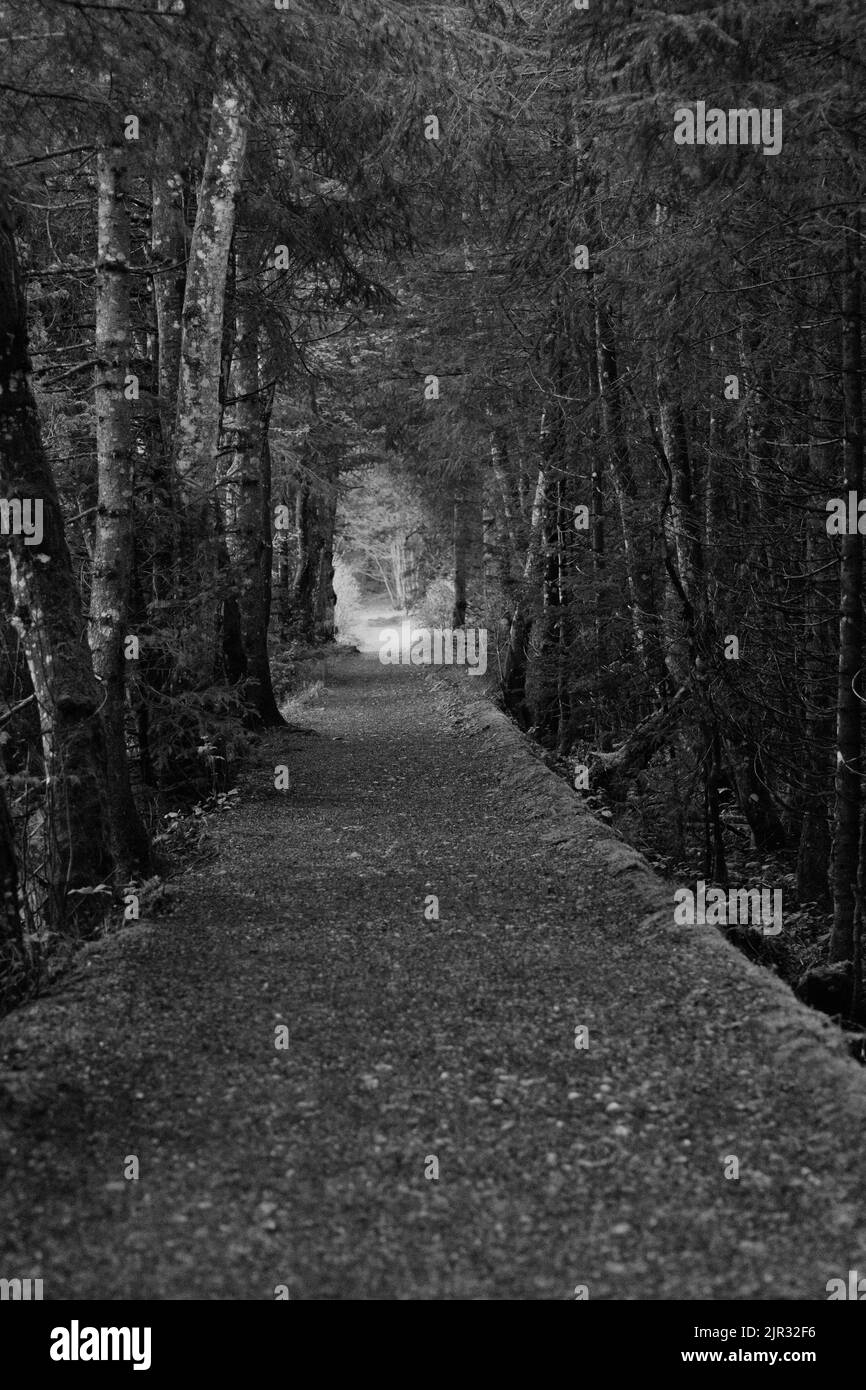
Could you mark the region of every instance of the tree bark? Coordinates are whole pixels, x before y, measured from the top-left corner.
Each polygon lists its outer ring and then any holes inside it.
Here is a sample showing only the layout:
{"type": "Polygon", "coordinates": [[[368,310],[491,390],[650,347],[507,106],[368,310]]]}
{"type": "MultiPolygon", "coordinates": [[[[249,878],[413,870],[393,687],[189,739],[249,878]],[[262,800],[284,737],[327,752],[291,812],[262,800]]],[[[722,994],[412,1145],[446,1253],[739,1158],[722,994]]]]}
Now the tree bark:
{"type": "Polygon", "coordinates": [[[195,616],[195,626],[203,641],[202,660],[205,671],[218,670],[222,659],[220,606],[230,588],[225,571],[225,551],[218,533],[217,466],[220,432],[225,292],[237,201],[240,192],[247,135],[246,111],[247,93],[238,83],[226,77],[215,92],[204,169],[198,193],[197,215],[191,242],[184,297],[176,419],[173,440],[174,471],[183,509],[181,536],[187,590],[195,616]]]}
{"type": "Polygon", "coordinates": [[[102,717],[106,738],[108,794],[113,852],[118,866],[125,875],[145,874],[150,866],[150,843],[132,794],[126,746],[126,681],[124,641],[127,634],[133,543],[133,500],[134,476],[129,404],[124,393],[130,347],[129,253],[130,239],[125,193],[126,154],[119,144],[98,153],[98,247],[96,307],[96,380],[95,393],[98,497],[94,540],[90,616],[90,634],[94,671],[106,692],[102,717]]]}
{"type": "Polygon", "coordinates": [[[464,628],[467,608],[467,570],[469,549],[467,531],[467,504],[465,494],[462,488],[455,493],[453,504],[453,569],[454,597],[452,617],[452,629],[464,628]]]}
{"type": "Polygon", "coordinates": [[[3,787],[0,784],[0,1012],[4,1012],[20,998],[22,984],[26,974],[26,955],[24,942],[23,915],[14,828],[3,787]]]}
{"type": "Polygon", "coordinates": [[[232,374],[234,443],[231,482],[234,506],[227,533],[228,549],[235,580],[241,636],[246,657],[245,697],[253,706],[260,721],[268,727],[283,724],[272,689],[267,637],[270,602],[270,566],[271,522],[269,455],[267,445],[269,414],[261,393],[259,362],[259,316],[253,296],[255,267],[251,262],[238,264],[241,287],[236,298],[236,334],[232,374]]]}
{"type": "MultiPolygon", "coordinates": [[[[319,574],[319,563],[324,540],[318,517],[319,501],[316,490],[305,476],[297,485],[295,493],[295,512],[297,549],[294,573],[292,578],[290,627],[293,635],[312,643],[315,639],[315,597],[319,574]]],[[[305,458],[310,456],[308,448],[302,467],[307,471],[305,458]]]]}
{"type": "MultiPolygon", "coordinates": [[[[863,561],[861,536],[857,532],[841,536],[839,661],[837,695],[837,745],[835,835],[833,874],[834,918],[829,948],[830,963],[852,960],[854,952],[855,885],[857,881],[859,824],[861,804],[862,746],[861,699],[855,686],[862,667],[863,645],[863,561]]],[[[861,276],[862,260],[860,215],[853,216],[845,231],[845,268],[842,299],[843,497],[853,490],[859,498],[863,484],[863,435],[861,305],[861,276]]]]}
{"type": "MultiPolygon", "coordinates": [[[[832,713],[822,695],[822,679],[834,662],[830,647],[831,631],[825,616],[832,610],[832,600],[820,575],[830,555],[829,539],[810,525],[806,539],[805,641],[802,657],[806,744],[803,775],[803,806],[797,865],[797,892],[799,900],[826,903],[830,896],[831,833],[828,789],[833,783],[835,730],[832,713]]],[[[809,462],[811,490],[810,509],[816,517],[822,515],[828,488],[832,488],[838,465],[839,411],[829,371],[819,357],[810,374],[809,462]]]]}
{"type": "Polygon", "coordinates": [[[531,624],[529,608],[541,578],[543,559],[544,522],[546,507],[546,479],[543,463],[538,470],[521,590],[518,596],[511,622],[503,676],[503,693],[506,707],[524,723],[527,717],[526,694],[527,646],[531,624]]]}
{"type": "Polygon", "coordinates": [[[633,530],[632,510],[637,498],[637,488],[631,463],[623,413],[615,337],[607,310],[601,301],[597,301],[595,309],[595,335],[599,391],[609,470],[612,478],[621,527],[629,600],[636,650],[640,662],[657,692],[657,700],[661,699],[669,681],[660,644],[650,561],[633,530]]]}
{"type": "Polygon", "coordinates": [[[183,181],[175,168],[173,137],[163,126],[158,135],[154,175],[152,181],[151,253],[154,266],[153,291],[158,350],[157,388],[160,420],[165,458],[171,458],[179,387],[183,309],[185,292],[186,266],[185,227],[183,209],[183,181]]]}
{"type": "Polygon", "coordinates": [[[43,447],[35,402],[30,385],[25,305],[11,218],[5,204],[0,202],[0,351],[0,485],[5,498],[29,499],[42,505],[43,536],[37,545],[26,544],[22,534],[8,537],[14,624],[22,639],[39,708],[46,773],[47,860],[51,918],[56,925],[86,933],[104,913],[99,894],[87,893],[111,877],[114,865],[108,821],[105,748],[101,714],[104,695],[95,677],[82,614],[81,598],[65,537],[63,518],[54,481],[43,447]],[[77,889],[80,894],[73,907],[68,896],[77,889]]]}
{"type": "MultiPolygon", "coordinates": [[[[336,603],[336,596],[333,585],[334,575],[334,542],[336,526],[337,500],[337,483],[338,469],[335,461],[324,471],[328,486],[320,504],[320,523],[322,535],[318,574],[314,603],[314,629],[317,640],[328,642],[334,641],[334,618],[336,603]]],[[[404,603],[406,598],[405,546],[402,550],[404,603]]]]}
{"type": "Polygon", "coordinates": [[[236,204],[240,191],[247,134],[245,113],[246,99],[239,86],[226,78],[215,93],[204,170],[198,193],[197,214],[191,242],[184,297],[174,444],[175,467],[185,505],[209,515],[214,491],[219,433],[219,391],[222,351],[224,302],[230,248],[235,224],[236,204]]]}

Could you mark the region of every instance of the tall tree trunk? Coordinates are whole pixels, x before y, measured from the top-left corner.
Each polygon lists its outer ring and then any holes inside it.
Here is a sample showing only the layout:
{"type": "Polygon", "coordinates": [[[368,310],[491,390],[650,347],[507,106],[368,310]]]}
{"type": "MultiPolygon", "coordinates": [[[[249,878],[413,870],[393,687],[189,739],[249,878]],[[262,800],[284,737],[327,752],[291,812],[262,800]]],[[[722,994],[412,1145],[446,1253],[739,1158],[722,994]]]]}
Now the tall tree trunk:
{"type": "Polygon", "coordinates": [[[722,458],[722,433],[719,420],[719,392],[715,385],[719,370],[718,352],[714,342],[709,343],[709,375],[714,388],[710,396],[707,432],[706,466],[704,476],[704,526],[703,541],[708,609],[713,613],[716,609],[723,555],[722,538],[725,532],[726,503],[725,486],[725,471],[722,458]]]}
{"type": "MultiPolygon", "coordinates": [[[[333,585],[334,575],[334,544],[338,498],[339,460],[330,453],[323,453],[320,457],[320,474],[323,485],[320,492],[317,519],[322,541],[319,557],[317,581],[313,603],[315,636],[317,640],[331,642],[334,638],[334,619],[336,596],[333,585]]],[[[401,580],[404,605],[408,600],[406,581],[407,577],[405,544],[400,542],[401,580]]]]}
{"type": "Polygon", "coordinates": [[[682,403],[671,383],[678,369],[674,360],[660,369],[657,379],[660,431],[669,472],[669,492],[668,505],[669,533],[675,549],[679,576],[686,597],[691,606],[696,627],[695,637],[701,637],[705,607],[703,554],[694,493],[688,435],[682,403]]]}
{"type": "MultiPolygon", "coordinates": [[[[837,745],[835,835],[833,874],[834,917],[829,949],[830,962],[853,961],[855,892],[857,877],[862,764],[861,698],[856,688],[863,657],[863,560],[861,536],[855,532],[841,537],[839,665],[837,699],[837,745]]],[[[860,216],[853,216],[845,231],[845,266],[842,302],[843,496],[855,491],[859,499],[863,485],[863,446],[861,292],[862,250],[860,216]]]]}
{"type": "Polygon", "coordinates": [[[246,110],[247,94],[235,81],[226,78],[215,93],[203,175],[198,192],[197,215],[191,243],[184,298],[177,409],[174,436],[174,466],[183,507],[183,560],[188,576],[188,591],[197,596],[196,625],[205,636],[205,670],[219,661],[219,608],[227,584],[217,536],[216,467],[220,433],[220,398],[226,280],[247,139],[246,110]]]}
{"type": "Polygon", "coordinates": [[[126,745],[126,682],[124,641],[127,634],[133,542],[133,495],[134,477],[129,405],[124,392],[130,348],[129,252],[129,223],[125,197],[126,153],[118,144],[98,154],[98,248],[96,308],[96,429],[98,496],[94,541],[90,618],[90,633],[95,675],[101,680],[106,695],[103,713],[107,758],[107,780],[113,851],[118,867],[127,875],[146,872],[150,865],[150,843],[131,791],[126,745]]]}
{"type": "Polygon", "coordinates": [[[506,706],[523,723],[527,721],[526,692],[527,645],[532,624],[531,607],[538,589],[543,563],[544,521],[546,509],[546,477],[543,461],[538,471],[523,573],[523,579],[511,622],[503,676],[503,694],[506,706]]]}
{"type": "Polygon", "coordinates": [[[5,203],[0,202],[0,347],[0,484],[4,498],[28,499],[42,509],[43,535],[37,545],[26,544],[24,535],[9,536],[14,624],[22,639],[39,708],[46,773],[47,853],[49,888],[54,923],[75,924],[83,932],[104,914],[100,895],[83,892],[70,913],[69,892],[94,888],[110,878],[114,867],[108,821],[104,735],[100,719],[104,694],[95,678],[83,620],[81,598],[65,537],[63,518],[52,474],[44,452],[36,407],[29,380],[26,311],[11,218],[5,203]]]}
{"type": "Polygon", "coordinates": [[[334,620],[336,597],[333,584],[334,578],[334,556],[333,552],[336,514],[336,499],[326,499],[323,523],[324,541],[320,555],[318,580],[314,607],[316,636],[318,640],[329,642],[334,640],[334,620]]]}
{"type": "MultiPolygon", "coordinates": [[[[829,539],[810,524],[806,538],[805,637],[802,661],[805,719],[804,801],[797,865],[797,892],[799,900],[826,902],[830,894],[831,843],[828,792],[834,773],[834,726],[822,691],[823,677],[832,664],[829,626],[826,619],[833,602],[821,577],[831,553],[829,539]]],[[[816,516],[822,516],[828,488],[832,489],[838,465],[839,412],[830,372],[819,354],[810,374],[809,460],[811,493],[809,510],[816,516]]]]}
{"type": "MultiPolygon", "coordinates": [[[[276,604],[279,639],[285,641],[289,635],[291,616],[291,601],[293,573],[290,556],[290,534],[287,527],[281,526],[275,533],[276,563],[276,604]]],[[[280,490],[280,504],[288,509],[290,505],[290,489],[283,483],[280,490]]]]}
{"type": "Polygon", "coordinates": [[[606,678],[607,656],[606,634],[604,624],[606,557],[605,511],[605,484],[603,455],[595,440],[591,449],[591,473],[590,480],[591,502],[591,527],[590,534],[594,605],[594,654],[596,698],[593,702],[594,733],[596,741],[601,737],[606,719],[605,713],[607,682],[606,678]]]}
{"type": "Polygon", "coordinates": [[[566,423],[562,402],[566,394],[565,375],[565,335],[560,333],[555,342],[550,372],[554,387],[554,399],[546,416],[541,443],[547,485],[546,492],[547,503],[543,524],[543,576],[541,588],[542,610],[540,622],[540,641],[535,644],[538,655],[533,674],[532,688],[533,722],[540,739],[554,748],[564,734],[564,709],[567,704],[568,678],[570,674],[565,668],[565,612],[563,606],[563,569],[564,527],[573,528],[573,513],[566,519],[563,514],[569,492],[567,484],[566,423]]]}
{"type": "Polygon", "coordinates": [[[261,392],[259,364],[259,317],[255,299],[255,266],[251,258],[245,261],[239,253],[238,277],[240,286],[236,299],[236,333],[232,376],[234,441],[231,491],[234,499],[234,514],[228,524],[227,543],[235,579],[241,636],[246,658],[245,697],[254,707],[261,722],[269,727],[283,724],[272,689],[267,637],[270,600],[270,554],[271,524],[270,483],[267,438],[269,418],[261,392]]]}
{"type": "Polygon", "coordinates": [[[751,490],[745,499],[742,516],[744,531],[752,537],[742,572],[752,574],[756,568],[763,570],[765,582],[772,567],[772,552],[768,543],[771,521],[768,512],[767,496],[768,480],[772,477],[773,451],[771,435],[769,395],[767,388],[769,369],[767,358],[759,359],[760,335],[752,328],[741,324],[738,333],[739,358],[745,396],[748,473],[751,490]],[[754,496],[754,507],[749,499],[754,496]]]}
{"type": "MultiPolygon", "coordinates": [[[[297,543],[297,552],[291,592],[291,629],[293,634],[308,642],[315,641],[315,624],[314,607],[323,537],[318,521],[318,495],[306,476],[296,486],[295,499],[295,512],[297,543]]],[[[305,459],[303,464],[304,472],[308,472],[305,459]]]]}
{"type": "Polygon", "coordinates": [[[163,125],[158,135],[154,175],[152,181],[151,254],[154,267],[153,292],[157,338],[157,387],[159,410],[165,457],[171,459],[179,385],[183,312],[186,272],[186,244],[183,205],[183,180],[175,165],[172,133],[163,125]]]}
{"type": "Polygon", "coordinates": [[[454,597],[452,617],[452,628],[457,629],[465,626],[467,603],[467,571],[469,550],[468,529],[468,507],[464,488],[462,484],[455,493],[453,505],[453,567],[454,597]]]}
{"type": "Polygon", "coordinates": [[[0,1012],[4,1012],[20,997],[25,971],[25,954],[22,905],[14,827],[3,787],[0,783],[0,1012]]]}
{"type": "Polygon", "coordinates": [[[644,553],[633,527],[633,511],[638,492],[631,463],[623,413],[615,337],[606,306],[598,299],[595,311],[596,352],[599,389],[608,463],[613,483],[621,527],[630,609],[637,653],[642,666],[660,697],[668,682],[658,631],[650,558],[644,553]]]}
{"type": "Polygon", "coordinates": [[[493,429],[490,436],[490,452],[492,479],[489,493],[491,509],[499,522],[496,528],[499,583],[507,620],[511,620],[515,599],[516,579],[515,568],[519,551],[517,505],[515,490],[509,474],[507,437],[502,429],[493,429]]]}

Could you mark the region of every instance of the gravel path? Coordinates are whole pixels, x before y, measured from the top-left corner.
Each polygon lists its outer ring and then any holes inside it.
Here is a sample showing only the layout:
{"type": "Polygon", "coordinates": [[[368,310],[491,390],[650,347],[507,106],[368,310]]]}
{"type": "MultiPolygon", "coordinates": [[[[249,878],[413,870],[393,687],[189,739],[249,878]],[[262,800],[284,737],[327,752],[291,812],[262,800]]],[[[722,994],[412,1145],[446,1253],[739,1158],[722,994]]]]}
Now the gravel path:
{"type": "Polygon", "coordinates": [[[866,1266],[866,1072],[849,1059],[829,1024],[806,1011],[778,981],[740,956],[710,929],[673,927],[669,892],[546,768],[465,675],[455,687],[356,655],[328,660],[327,693],[303,720],[318,736],[278,733],[262,744],[236,811],[217,821],[219,858],[182,876],[172,916],[132,927],[83,954],[75,976],[58,994],[17,1012],[0,1027],[1,1277],[43,1277],[46,1298],[271,1299],[285,1285],[292,1299],[572,1299],[581,1284],[593,1299],[826,1298],[826,1280],[866,1266]],[[274,765],[290,765],[291,789],[274,790],[274,765]],[[438,897],[439,921],[424,919],[429,894],[438,897]],[[739,1179],[725,1178],[726,1156],[739,1159],[739,1179]],[[139,1158],[139,1180],[125,1180],[124,1163],[139,1158]],[[588,1049],[575,1048],[575,1027],[588,1027],[588,1049]],[[288,1049],[275,1047],[278,1026],[289,1027],[288,1049]]]}

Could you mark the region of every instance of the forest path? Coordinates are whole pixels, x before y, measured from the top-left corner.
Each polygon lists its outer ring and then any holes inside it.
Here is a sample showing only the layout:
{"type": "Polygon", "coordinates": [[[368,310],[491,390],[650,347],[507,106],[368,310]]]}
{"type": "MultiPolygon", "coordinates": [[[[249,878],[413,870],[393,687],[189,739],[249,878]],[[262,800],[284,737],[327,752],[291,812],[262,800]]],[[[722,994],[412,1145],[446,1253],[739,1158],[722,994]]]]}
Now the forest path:
{"type": "Polygon", "coordinates": [[[0,1026],[0,1137],[6,1157],[0,1183],[0,1277],[44,1277],[46,1298],[272,1299],[279,1284],[301,1299],[571,1299],[578,1284],[593,1298],[826,1298],[825,1280],[866,1266],[864,1148],[866,1073],[822,1041],[831,1030],[708,930],[671,928],[671,912],[640,920],[672,894],[611,860],[611,836],[492,714],[460,717],[417,671],[382,667],[370,656],[328,660],[327,693],[304,717],[318,737],[280,731],[263,742],[237,809],[216,823],[219,857],[183,875],[172,917],[135,927],[87,952],[73,982],[0,1026]],[[546,783],[572,819],[569,845],[555,845],[546,783]],[[275,791],[272,769],[286,761],[292,789],[275,791]],[[440,921],[424,920],[426,895],[438,895],[440,921]],[[740,1180],[725,1180],[725,1155],[739,1157],[740,1180]],[[575,1025],[589,1026],[589,1050],[575,1050],[575,1025]],[[123,1179],[127,1155],[140,1161],[138,1181],[123,1179]],[[275,1048],[275,1026],[289,1026],[289,1049],[275,1048]],[[439,1180],[424,1178],[429,1155],[439,1159],[439,1180]],[[502,739],[501,760],[489,756],[488,738],[502,739]]]}

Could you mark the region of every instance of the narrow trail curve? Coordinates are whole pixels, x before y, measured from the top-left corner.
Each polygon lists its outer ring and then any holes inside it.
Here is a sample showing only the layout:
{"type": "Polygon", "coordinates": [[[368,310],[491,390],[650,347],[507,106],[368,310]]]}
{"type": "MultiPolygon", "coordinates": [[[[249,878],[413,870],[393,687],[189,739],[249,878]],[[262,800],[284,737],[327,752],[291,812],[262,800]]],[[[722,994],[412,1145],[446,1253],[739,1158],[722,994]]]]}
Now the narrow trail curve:
{"type": "Polygon", "coordinates": [[[455,720],[447,699],[416,671],[381,667],[372,657],[344,656],[328,664],[327,693],[306,720],[318,736],[277,733],[263,745],[238,809],[217,826],[220,858],[183,876],[174,916],[138,926],[86,953],[75,981],[0,1026],[0,1137],[5,1158],[0,1186],[0,1275],[44,1277],[46,1298],[269,1299],[285,1284],[292,1299],[570,1299],[585,1284],[591,1299],[826,1298],[826,1279],[866,1265],[864,1149],[866,1073],[822,1040],[832,1035],[774,981],[717,939],[708,946],[649,909],[628,875],[611,873],[599,822],[575,809],[571,843],[557,846],[545,814],[527,823],[525,778],[551,777],[508,730],[511,786],[504,789],[477,720],[455,720]],[[292,789],[274,790],[273,767],[289,764],[292,789]],[[140,1179],[124,1181],[125,1156],[139,1157],[140,1179]],[[589,1050],[575,1050],[575,1025],[589,1026],[589,1050]],[[428,894],[438,896],[440,921],[424,920],[428,894]],[[275,1027],[289,1026],[289,1049],[275,1048],[275,1027]],[[724,1178],[727,1155],[739,1158],[739,1180],[724,1178]],[[439,1159],[439,1180],[424,1178],[430,1155],[439,1159]]]}

